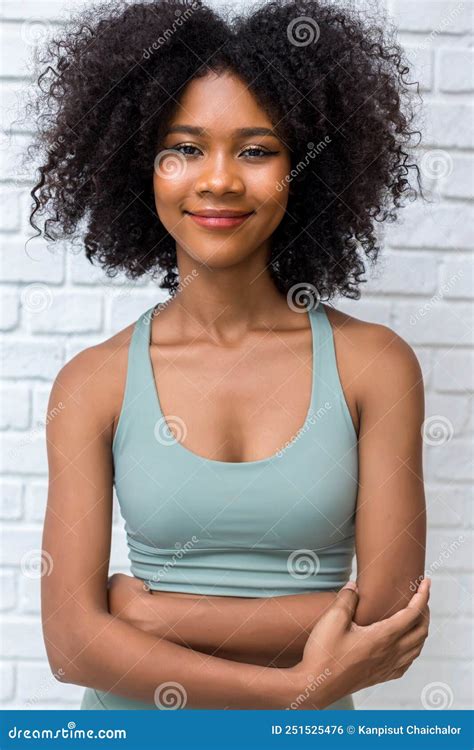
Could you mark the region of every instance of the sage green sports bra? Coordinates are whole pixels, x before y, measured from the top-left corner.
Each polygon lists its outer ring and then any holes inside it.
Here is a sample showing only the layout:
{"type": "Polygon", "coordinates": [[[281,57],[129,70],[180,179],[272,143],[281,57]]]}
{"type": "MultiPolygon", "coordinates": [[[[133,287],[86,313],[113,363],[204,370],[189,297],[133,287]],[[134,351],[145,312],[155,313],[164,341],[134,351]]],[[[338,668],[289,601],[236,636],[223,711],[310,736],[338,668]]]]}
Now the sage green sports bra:
{"type": "Polygon", "coordinates": [[[173,418],[165,419],[160,404],[150,354],[151,322],[155,308],[145,311],[135,323],[130,343],[124,399],[113,443],[114,483],[125,527],[132,573],[156,590],[247,597],[267,597],[340,588],[350,577],[354,546],[354,526],[358,481],[357,437],[340,382],[336,361],[332,328],[322,303],[307,312],[311,324],[313,352],[313,373],[311,399],[306,418],[298,433],[272,457],[246,462],[217,461],[199,456],[179,443],[179,423],[172,432],[173,418]]]}

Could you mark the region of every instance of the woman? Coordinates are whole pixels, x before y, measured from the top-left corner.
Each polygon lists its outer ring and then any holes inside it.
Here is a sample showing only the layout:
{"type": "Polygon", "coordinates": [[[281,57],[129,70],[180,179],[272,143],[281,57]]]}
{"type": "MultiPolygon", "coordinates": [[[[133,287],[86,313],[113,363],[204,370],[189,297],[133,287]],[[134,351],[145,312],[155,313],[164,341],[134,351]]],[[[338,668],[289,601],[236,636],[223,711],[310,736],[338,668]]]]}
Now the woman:
{"type": "Polygon", "coordinates": [[[62,368],[52,388],[49,409],[62,402],[47,428],[50,482],[43,545],[54,564],[42,584],[43,629],[50,666],[68,682],[86,686],[82,708],[353,708],[351,691],[401,676],[420,652],[428,630],[428,582],[415,593],[424,568],[425,521],[420,432],[423,419],[423,383],[413,350],[391,329],[354,318],[327,304],[337,294],[358,298],[367,257],[374,261],[379,250],[373,222],[392,217],[410,191],[407,176],[416,169],[407,149],[411,135],[405,68],[398,49],[353,14],[319,2],[271,2],[248,16],[227,21],[199,2],[107,4],[82,16],[70,33],[50,44],[41,81],[39,145],[45,148],[31,222],[44,212],[46,237],[72,236],[84,218],[86,255],[112,274],[121,269],[131,278],[163,272],[159,287],[171,293],[167,304],[147,306],[134,323],[102,343],[82,351],[62,368]],[[114,485],[125,522],[132,576],[108,576],[114,485]],[[357,558],[357,584],[340,589],[350,576],[354,550],[357,558]]]}

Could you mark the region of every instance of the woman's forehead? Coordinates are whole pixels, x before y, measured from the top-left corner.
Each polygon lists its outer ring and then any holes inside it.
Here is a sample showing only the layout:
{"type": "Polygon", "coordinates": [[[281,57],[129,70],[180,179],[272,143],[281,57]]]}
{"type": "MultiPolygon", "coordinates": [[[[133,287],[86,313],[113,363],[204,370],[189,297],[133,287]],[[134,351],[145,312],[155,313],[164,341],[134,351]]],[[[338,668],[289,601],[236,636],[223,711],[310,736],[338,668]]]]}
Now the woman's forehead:
{"type": "Polygon", "coordinates": [[[247,84],[236,75],[229,71],[220,75],[212,74],[194,79],[187,84],[176,106],[170,127],[178,122],[183,123],[196,127],[203,127],[210,131],[224,128],[234,131],[240,128],[251,127],[272,128],[271,120],[247,84]]]}

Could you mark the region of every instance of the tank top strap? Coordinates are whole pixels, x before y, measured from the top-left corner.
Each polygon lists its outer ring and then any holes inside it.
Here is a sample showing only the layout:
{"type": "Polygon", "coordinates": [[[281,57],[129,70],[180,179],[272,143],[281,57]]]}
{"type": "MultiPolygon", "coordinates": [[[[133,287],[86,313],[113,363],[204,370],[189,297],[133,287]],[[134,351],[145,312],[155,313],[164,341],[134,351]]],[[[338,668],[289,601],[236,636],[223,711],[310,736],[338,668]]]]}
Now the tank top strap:
{"type": "Polygon", "coordinates": [[[323,406],[325,401],[340,400],[343,393],[337,365],[333,331],[324,306],[321,302],[317,307],[310,311],[314,318],[313,333],[314,358],[315,362],[313,377],[313,385],[318,406],[323,406]]]}
{"type": "MultiPolygon", "coordinates": [[[[328,402],[345,401],[337,366],[333,332],[324,306],[320,304],[315,308],[310,310],[312,329],[313,360],[312,410],[317,410],[328,402]]],[[[125,400],[132,410],[137,403],[138,399],[144,407],[152,408],[160,415],[161,409],[157,395],[149,349],[150,345],[151,324],[157,306],[153,306],[141,314],[135,324],[129,347],[125,400]]]]}
{"type": "Polygon", "coordinates": [[[150,367],[151,369],[149,348],[150,344],[151,323],[155,306],[142,313],[136,321],[133,331],[129,346],[129,350],[127,372],[127,391],[133,396],[138,396],[149,390],[154,381],[150,381],[150,367]]]}

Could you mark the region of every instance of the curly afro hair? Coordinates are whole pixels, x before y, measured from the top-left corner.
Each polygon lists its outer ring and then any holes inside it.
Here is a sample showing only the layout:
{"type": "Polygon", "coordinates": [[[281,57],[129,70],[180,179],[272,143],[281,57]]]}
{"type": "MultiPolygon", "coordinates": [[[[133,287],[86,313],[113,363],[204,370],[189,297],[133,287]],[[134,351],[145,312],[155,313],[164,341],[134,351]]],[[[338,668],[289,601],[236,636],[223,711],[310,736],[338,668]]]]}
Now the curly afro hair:
{"type": "Polygon", "coordinates": [[[109,2],[81,11],[61,35],[50,40],[40,54],[41,69],[35,103],[38,132],[31,148],[41,154],[37,185],[32,189],[31,226],[41,235],[37,220],[44,215],[43,235],[52,241],[81,235],[88,260],[99,263],[110,277],[121,271],[132,280],[144,274],[160,277],[160,287],[174,295],[179,284],[175,242],[157,217],[153,191],[153,171],[157,145],[184,87],[192,79],[213,72],[232,72],[241,78],[264,108],[291,154],[292,170],[287,210],[272,238],[269,273],[282,294],[299,283],[316,287],[321,297],[330,300],[335,294],[358,299],[368,259],[374,264],[381,248],[375,222],[395,219],[398,208],[418,194],[420,182],[412,147],[414,116],[413,95],[419,88],[408,80],[408,68],[400,49],[381,25],[360,13],[316,0],[273,0],[235,16],[211,9],[198,0],[157,0],[149,2],[109,2]],[[315,159],[307,159],[309,147],[324,142],[315,159]]]}

